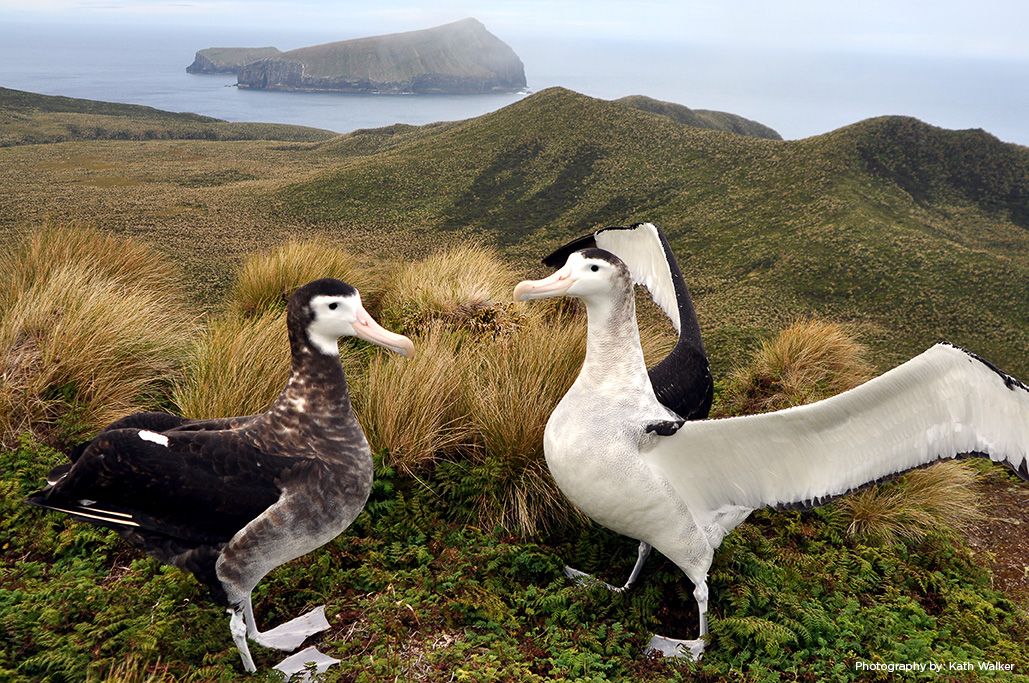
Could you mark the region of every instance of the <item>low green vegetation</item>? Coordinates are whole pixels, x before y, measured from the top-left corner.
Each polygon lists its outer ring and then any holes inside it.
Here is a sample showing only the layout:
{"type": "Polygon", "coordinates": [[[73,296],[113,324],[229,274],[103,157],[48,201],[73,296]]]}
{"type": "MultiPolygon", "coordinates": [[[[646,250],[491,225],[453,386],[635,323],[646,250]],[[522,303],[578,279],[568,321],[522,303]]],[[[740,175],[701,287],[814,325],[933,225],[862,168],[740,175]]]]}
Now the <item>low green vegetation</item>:
{"type": "MultiPolygon", "coordinates": [[[[334,275],[358,285],[367,308],[385,326],[412,335],[419,355],[407,360],[352,340],[341,348],[355,409],[377,456],[373,497],[353,527],[327,546],[274,571],[254,592],[258,620],[266,628],[324,602],[333,628],[314,640],[322,651],[342,659],[325,681],[668,681],[1029,680],[1025,599],[995,589],[987,553],[971,549],[960,531],[976,519],[978,490],[1007,476],[981,463],[938,465],[807,513],[759,511],[727,537],[712,568],[711,641],[701,663],[652,660],[641,653],[651,633],[691,638],[697,629],[691,583],[656,552],[634,590],[622,594],[575,586],[563,577],[564,564],[622,583],[636,557],[635,543],[584,520],[556,491],[542,460],[542,425],[581,365],[586,320],[576,305],[511,302],[513,283],[543,273],[537,259],[565,240],[600,225],[655,219],[668,233],[692,291],[717,379],[716,412],[732,414],[806,402],[840,391],[946,338],[961,343],[1026,380],[1029,152],[976,131],[942,131],[909,119],[877,119],[804,141],[775,141],[691,128],[669,118],[554,88],[479,119],[420,127],[396,126],[341,136],[291,127],[230,124],[152,110],[0,91],[0,488],[0,681],[271,681],[279,653],[254,647],[259,675],[243,674],[222,613],[193,578],[157,564],[109,533],[23,505],[70,446],[127,411],[152,408],[198,417],[259,412],[274,398],[289,368],[281,306],[291,290],[309,279],[334,275]],[[858,664],[983,662],[1014,664],[1014,672],[876,674],[858,664]]],[[[643,342],[652,363],[674,342],[669,326],[641,300],[643,342]]]]}
{"type": "Polygon", "coordinates": [[[44,96],[0,87],[0,147],[30,144],[53,143],[74,140],[115,140],[130,141],[153,140],[286,140],[300,142],[325,140],[334,137],[332,133],[315,129],[277,124],[238,124],[189,113],[173,113],[143,106],[101,102],[63,97],[44,96]]]}

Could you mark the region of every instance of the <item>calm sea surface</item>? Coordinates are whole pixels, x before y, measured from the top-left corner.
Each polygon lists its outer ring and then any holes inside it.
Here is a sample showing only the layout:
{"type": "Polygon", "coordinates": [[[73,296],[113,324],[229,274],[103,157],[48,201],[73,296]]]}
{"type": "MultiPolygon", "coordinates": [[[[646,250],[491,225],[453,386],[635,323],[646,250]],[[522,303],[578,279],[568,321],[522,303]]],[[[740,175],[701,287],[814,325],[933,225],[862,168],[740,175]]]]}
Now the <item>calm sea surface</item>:
{"type": "MultiPolygon", "coordinates": [[[[944,128],[983,128],[1003,140],[1029,146],[1029,63],[1018,62],[777,52],[743,52],[708,47],[659,44],[637,41],[595,43],[533,37],[501,36],[523,59],[530,91],[558,85],[605,100],[638,93],[700,109],[725,110],[769,125],[789,140],[816,135],[877,115],[910,115],[944,128]]],[[[345,33],[217,30],[209,28],[40,25],[7,22],[0,25],[0,86],[46,94],[146,105],[175,112],[194,112],[226,120],[290,123],[343,132],[399,122],[417,124],[474,117],[509,105],[525,95],[432,96],[262,92],[237,89],[234,76],[192,75],[185,73],[197,50],[215,46],[274,46],[284,50],[354,37],[345,33]]]]}

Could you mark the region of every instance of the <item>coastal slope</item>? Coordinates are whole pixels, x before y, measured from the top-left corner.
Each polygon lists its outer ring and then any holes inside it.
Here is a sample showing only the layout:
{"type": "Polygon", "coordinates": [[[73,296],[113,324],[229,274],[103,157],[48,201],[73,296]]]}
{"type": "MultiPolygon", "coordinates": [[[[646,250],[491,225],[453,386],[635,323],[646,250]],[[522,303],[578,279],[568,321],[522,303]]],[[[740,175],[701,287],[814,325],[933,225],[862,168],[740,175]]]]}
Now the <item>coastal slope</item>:
{"type": "Polygon", "coordinates": [[[515,92],[526,87],[524,67],[520,59],[510,47],[491,33],[477,19],[468,19],[424,30],[336,42],[293,50],[243,66],[238,73],[238,85],[243,88],[312,91],[471,94],[498,92],[515,92]]]}

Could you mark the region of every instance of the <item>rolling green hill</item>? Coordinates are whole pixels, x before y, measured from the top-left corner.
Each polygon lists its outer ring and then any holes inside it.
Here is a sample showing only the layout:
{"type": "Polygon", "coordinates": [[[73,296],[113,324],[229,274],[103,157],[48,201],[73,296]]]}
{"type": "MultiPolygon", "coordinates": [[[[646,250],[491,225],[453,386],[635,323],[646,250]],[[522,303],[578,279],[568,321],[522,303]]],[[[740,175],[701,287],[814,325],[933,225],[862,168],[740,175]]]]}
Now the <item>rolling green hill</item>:
{"type": "Polygon", "coordinates": [[[266,139],[304,141],[325,140],[335,134],[317,129],[277,124],[230,123],[215,118],[189,113],[173,113],[145,106],[103,102],[58,96],[48,96],[0,87],[0,147],[24,144],[35,144],[82,140],[177,140],[189,139],[212,140],[245,140],[266,139]]]}
{"type": "Polygon", "coordinates": [[[789,319],[816,314],[850,322],[873,348],[880,369],[896,364],[943,338],[967,346],[1022,377],[1029,377],[1029,283],[1029,149],[999,141],[983,131],[948,131],[898,116],[873,119],[801,141],[782,141],[696,128],[659,114],[554,88],[473,120],[417,126],[398,125],[340,136],[298,127],[227,123],[187,114],[0,90],[0,145],[67,141],[0,159],[2,225],[9,229],[47,216],[81,218],[156,241],[182,260],[203,297],[225,286],[227,264],[286,235],[321,234],[376,253],[421,254],[437,245],[478,237],[503,249],[527,274],[539,273],[538,258],[563,241],[598,226],[650,220],[665,227],[686,274],[716,368],[725,372],[742,350],[789,319]]]}
{"type": "Polygon", "coordinates": [[[666,102],[643,96],[637,95],[620,98],[616,102],[632,108],[667,117],[679,123],[700,128],[732,132],[755,137],[779,140],[783,139],[776,131],[760,123],[729,113],[707,110],[694,110],[680,104],[666,102]]]}
{"type": "Polygon", "coordinates": [[[567,239],[594,227],[647,220],[660,223],[669,235],[695,297],[709,347],[719,366],[727,365],[740,344],[791,317],[818,314],[855,323],[872,343],[882,367],[897,363],[942,338],[968,345],[1024,377],[1029,375],[1025,351],[1029,346],[1029,148],[1003,143],[983,131],[944,131],[913,119],[893,117],[868,120],[828,134],[798,141],[775,141],[700,129],[562,89],[549,89],[492,114],[431,130],[367,131],[329,142],[322,149],[339,155],[339,167],[282,189],[277,196],[283,215],[307,221],[365,225],[379,230],[473,234],[497,243],[526,263],[567,239]]]}

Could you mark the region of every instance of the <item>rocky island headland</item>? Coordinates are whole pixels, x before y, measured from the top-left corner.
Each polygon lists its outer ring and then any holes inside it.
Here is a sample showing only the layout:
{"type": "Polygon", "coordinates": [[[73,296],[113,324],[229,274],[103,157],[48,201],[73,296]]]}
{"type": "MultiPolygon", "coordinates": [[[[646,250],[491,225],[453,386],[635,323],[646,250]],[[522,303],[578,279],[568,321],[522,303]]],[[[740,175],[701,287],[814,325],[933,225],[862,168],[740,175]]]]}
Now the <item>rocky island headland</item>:
{"type": "Polygon", "coordinates": [[[187,73],[196,74],[217,74],[230,73],[237,74],[244,65],[252,62],[282,54],[276,47],[248,48],[235,48],[213,47],[196,52],[194,62],[186,68],[187,73]]]}
{"type": "Polygon", "coordinates": [[[199,51],[193,64],[186,70],[192,73],[237,73],[237,85],[242,88],[295,91],[468,94],[521,91],[526,88],[524,65],[512,48],[491,33],[477,20],[470,18],[429,29],[342,41],[281,52],[273,48],[213,48],[199,51]],[[248,52],[274,51],[240,63],[248,52]]]}

